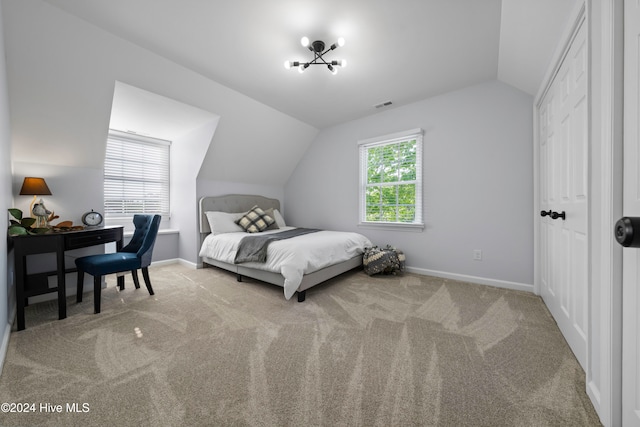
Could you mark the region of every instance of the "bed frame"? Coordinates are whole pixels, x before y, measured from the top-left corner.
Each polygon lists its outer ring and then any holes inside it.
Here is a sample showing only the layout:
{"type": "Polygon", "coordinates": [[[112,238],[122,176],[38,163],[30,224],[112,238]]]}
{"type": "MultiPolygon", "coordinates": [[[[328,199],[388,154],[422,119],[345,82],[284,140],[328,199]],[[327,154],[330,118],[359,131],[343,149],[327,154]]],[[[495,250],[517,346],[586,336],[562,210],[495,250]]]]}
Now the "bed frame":
{"type": "MultiPolygon", "coordinates": [[[[229,212],[227,213],[244,212],[249,210],[256,205],[265,210],[271,208],[280,210],[280,204],[279,200],[256,195],[241,195],[234,194],[221,196],[204,196],[199,201],[199,216],[200,244],[211,231],[205,212],[210,211],[229,212]]],[[[306,290],[316,285],[362,265],[362,256],[360,255],[343,262],[329,266],[315,272],[304,275],[302,280],[297,290],[297,296],[298,302],[304,302],[306,295],[306,290]]],[[[202,261],[204,267],[210,265],[236,273],[238,281],[242,281],[243,276],[284,287],[284,277],[277,273],[249,268],[245,266],[217,261],[203,256],[202,261]]]]}

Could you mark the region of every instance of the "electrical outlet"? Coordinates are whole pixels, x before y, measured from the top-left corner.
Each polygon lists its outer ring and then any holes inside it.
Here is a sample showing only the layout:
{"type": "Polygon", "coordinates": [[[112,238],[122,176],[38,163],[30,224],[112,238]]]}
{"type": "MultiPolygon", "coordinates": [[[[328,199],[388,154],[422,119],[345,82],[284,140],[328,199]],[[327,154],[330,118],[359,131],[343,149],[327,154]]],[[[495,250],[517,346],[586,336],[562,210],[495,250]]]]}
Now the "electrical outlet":
{"type": "Polygon", "coordinates": [[[477,261],[481,261],[482,259],[482,251],[478,249],[477,249],[473,251],[473,259],[477,261]]]}

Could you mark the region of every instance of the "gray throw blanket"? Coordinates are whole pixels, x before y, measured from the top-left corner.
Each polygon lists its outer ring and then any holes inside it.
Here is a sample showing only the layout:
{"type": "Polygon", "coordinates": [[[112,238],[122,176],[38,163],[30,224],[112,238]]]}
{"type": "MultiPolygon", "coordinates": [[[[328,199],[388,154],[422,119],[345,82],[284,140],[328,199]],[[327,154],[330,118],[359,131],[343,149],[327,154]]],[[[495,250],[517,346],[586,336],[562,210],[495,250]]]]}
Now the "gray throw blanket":
{"type": "Polygon", "coordinates": [[[267,249],[270,243],[274,241],[287,239],[298,236],[320,231],[319,229],[297,228],[293,229],[275,233],[267,234],[263,235],[249,236],[244,237],[240,242],[234,261],[235,264],[246,262],[266,262],[267,253],[267,249]]]}

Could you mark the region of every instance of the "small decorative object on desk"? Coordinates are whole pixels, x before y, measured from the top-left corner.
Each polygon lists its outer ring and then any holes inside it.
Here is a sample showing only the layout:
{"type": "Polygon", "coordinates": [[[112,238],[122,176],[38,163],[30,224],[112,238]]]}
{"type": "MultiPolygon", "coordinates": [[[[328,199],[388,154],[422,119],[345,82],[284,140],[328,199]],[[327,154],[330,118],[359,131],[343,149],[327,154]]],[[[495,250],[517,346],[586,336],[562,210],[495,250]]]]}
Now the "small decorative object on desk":
{"type": "Polygon", "coordinates": [[[86,212],[82,217],[82,221],[85,225],[90,226],[97,226],[101,225],[103,221],[103,217],[101,213],[91,210],[90,212],[86,212]]]}
{"type": "Polygon", "coordinates": [[[67,220],[51,226],[51,230],[55,232],[61,232],[70,231],[83,230],[85,227],[82,225],[73,225],[72,221],[67,220]]]}
{"type": "Polygon", "coordinates": [[[48,228],[49,223],[48,220],[49,216],[53,213],[51,211],[47,210],[42,199],[40,199],[39,203],[34,204],[32,212],[36,219],[35,228],[48,228]]]}
{"type": "Polygon", "coordinates": [[[380,248],[376,246],[370,248],[366,248],[363,257],[364,270],[368,275],[372,275],[380,273],[387,274],[395,274],[404,270],[405,264],[405,256],[403,252],[388,245],[384,248],[380,248]]]}

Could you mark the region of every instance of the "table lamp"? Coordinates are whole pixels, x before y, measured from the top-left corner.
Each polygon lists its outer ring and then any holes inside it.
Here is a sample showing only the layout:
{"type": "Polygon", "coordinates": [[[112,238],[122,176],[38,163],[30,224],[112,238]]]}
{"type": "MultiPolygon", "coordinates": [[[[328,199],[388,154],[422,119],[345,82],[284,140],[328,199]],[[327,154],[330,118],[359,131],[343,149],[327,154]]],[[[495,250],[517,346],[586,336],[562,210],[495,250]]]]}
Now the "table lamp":
{"type": "Polygon", "coordinates": [[[44,179],[39,177],[25,177],[23,183],[22,187],[19,194],[22,195],[33,195],[33,199],[30,205],[29,212],[30,216],[34,217],[33,211],[33,207],[35,202],[38,195],[50,195],[52,194],[46,183],[44,179]]]}

